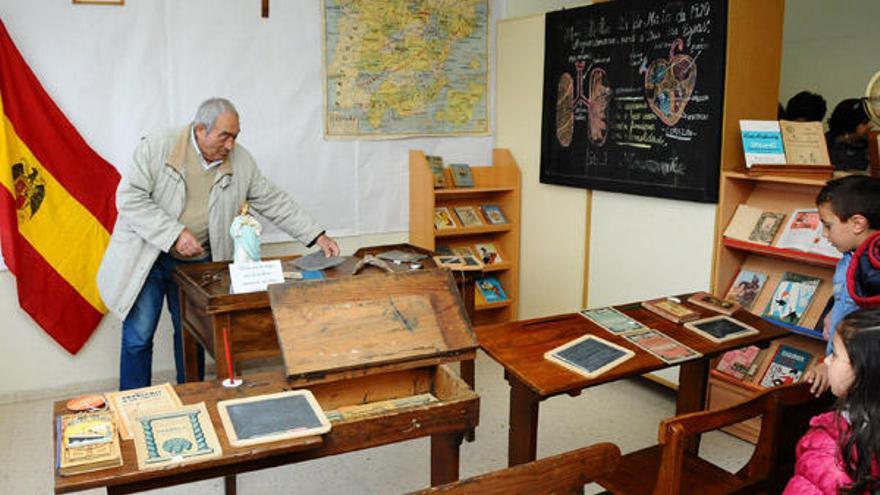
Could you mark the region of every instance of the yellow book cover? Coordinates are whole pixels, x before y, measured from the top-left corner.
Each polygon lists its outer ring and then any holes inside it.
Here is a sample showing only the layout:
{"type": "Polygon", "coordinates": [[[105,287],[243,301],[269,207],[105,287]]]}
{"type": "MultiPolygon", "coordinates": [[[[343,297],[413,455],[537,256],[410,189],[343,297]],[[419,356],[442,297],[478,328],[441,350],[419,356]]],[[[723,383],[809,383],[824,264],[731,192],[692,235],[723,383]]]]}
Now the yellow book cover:
{"type": "Polygon", "coordinates": [[[116,392],[110,392],[105,394],[108,404],[115,414],[120,434],[122,438],[127,440],[132,438],[132,423],[136,417],[158,411],[163,411],[182,406],[180,399],[169,382],[164,384],[136,389],[116,392]]]}
{"type": "Polygon", "coordinates": [[[117,435],[113,414],[108,411],[101,411],[81,414],[62,415],[58,419],[57,452],[57,466],[60,475],[65,476],[118,466],[122,464],[122,459],[119,439],[117,435]]]}

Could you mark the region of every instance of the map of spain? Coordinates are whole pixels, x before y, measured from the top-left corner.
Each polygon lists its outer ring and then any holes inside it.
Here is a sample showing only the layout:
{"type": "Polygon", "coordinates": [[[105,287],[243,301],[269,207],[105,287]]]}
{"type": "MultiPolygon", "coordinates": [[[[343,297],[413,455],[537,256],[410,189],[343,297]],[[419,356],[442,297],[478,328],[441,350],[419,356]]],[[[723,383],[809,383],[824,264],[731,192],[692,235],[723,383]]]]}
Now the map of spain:
{"type": "Polygon", "coordinates": [[[327,137],[392,137],[414,135],[488,134],[488,31],[489,13],[488,0],[324,0],[325,130],[327,137]]]}

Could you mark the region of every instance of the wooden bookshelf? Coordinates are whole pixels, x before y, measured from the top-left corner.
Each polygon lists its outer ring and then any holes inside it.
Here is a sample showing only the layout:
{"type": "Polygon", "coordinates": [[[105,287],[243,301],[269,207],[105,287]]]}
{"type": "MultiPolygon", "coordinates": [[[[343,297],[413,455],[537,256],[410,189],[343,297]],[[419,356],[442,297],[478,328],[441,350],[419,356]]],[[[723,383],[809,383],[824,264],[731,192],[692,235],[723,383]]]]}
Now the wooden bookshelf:
{"type": "MultiPolygon", "coordinates": [[[[486,266],[484,272],[499,279],[507,297],[506,301],[486,303],[475,289],[475,326],[509,321],[517,318],[518,296],[520,229],[520,207],[521,173],[509,150],[496,148],[493,152],[492,164],[488,166],[470,165],[475,187],[434,189],[431,171],[423,151],[411,149],[409,157],[410,216],[409,223],[409,242],[414,245],[435,252],[439,243],[453,248],[467,246],[474,250],[474,244],[492,242],[499,250],[503,263],[486,266]],[[453,208],[457,206],[475,206],[478,210],[480,205],[497,205],[508,220],[508,224],[472,227],[436,230],[433,223],[435,207],[447,206],[454,215],[453,208]]],[[[449,168],[445,168],[447,184],[452,184],[449,168]]]]}

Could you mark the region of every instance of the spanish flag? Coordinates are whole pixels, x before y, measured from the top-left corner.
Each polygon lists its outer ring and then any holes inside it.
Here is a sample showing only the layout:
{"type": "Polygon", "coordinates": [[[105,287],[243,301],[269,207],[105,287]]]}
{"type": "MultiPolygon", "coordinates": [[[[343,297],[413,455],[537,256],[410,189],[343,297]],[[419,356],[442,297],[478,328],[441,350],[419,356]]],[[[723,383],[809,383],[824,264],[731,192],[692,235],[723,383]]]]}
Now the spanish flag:
{"type": "Polygon", "coordinates": [[[88,339],[107,310],[98,293],[96,274],[116,218],[115,192],[120,177],[116,169],[91,149],[46,93],[16,48],[4,25],[0,22],[0,160],[0,245],[5,262],[15,276],[20,306],[55,340],[69,352],[76,353],[88,339]]]}

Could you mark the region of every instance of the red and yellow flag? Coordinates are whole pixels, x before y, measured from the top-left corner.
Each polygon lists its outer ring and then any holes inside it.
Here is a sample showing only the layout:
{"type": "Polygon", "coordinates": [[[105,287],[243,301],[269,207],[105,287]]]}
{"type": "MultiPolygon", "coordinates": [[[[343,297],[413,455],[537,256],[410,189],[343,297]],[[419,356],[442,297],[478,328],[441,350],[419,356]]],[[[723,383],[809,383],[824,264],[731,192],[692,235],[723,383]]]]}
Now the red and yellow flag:
{"type": "Polygon", "coordinates": [[[16,48],[4,25],[0,22],[0,160],[0,245],[5,262],[15,276],[20,306],[54,339],[69,352],[76,353],[88,339],[107,310],[98,294],[96,274],[116,218],[115,191],[120,178],[116,169],[92,150],[46,93],[16,48]]]}

